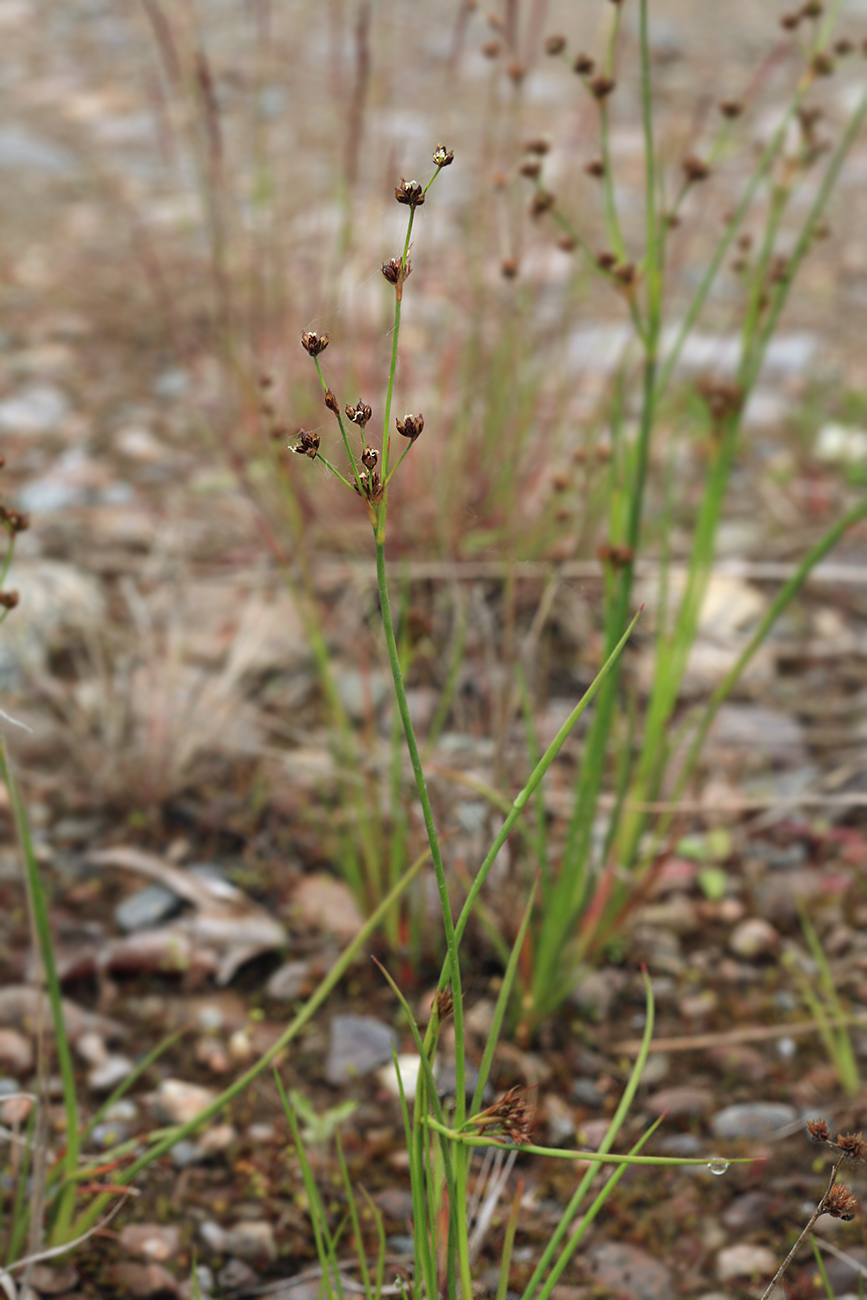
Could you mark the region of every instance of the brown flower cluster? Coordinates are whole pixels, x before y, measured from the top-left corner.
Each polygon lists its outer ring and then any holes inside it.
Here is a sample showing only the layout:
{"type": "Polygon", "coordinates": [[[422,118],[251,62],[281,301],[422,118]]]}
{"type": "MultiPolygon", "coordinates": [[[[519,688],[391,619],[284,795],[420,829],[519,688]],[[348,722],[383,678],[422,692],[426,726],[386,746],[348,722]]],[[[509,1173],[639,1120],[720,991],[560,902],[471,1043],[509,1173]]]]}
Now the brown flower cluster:
{"type": "Polygon", "coordinates": [[[499,1100],[472,1118],[472,1123],[482,1131],[492,1128],[497,1129],[507,1141],[516,1145],[527,1145],[532,1139],[533,1115],[527,1100],[525,1089],[515,1086],[505,1092],[499,1100]]]}

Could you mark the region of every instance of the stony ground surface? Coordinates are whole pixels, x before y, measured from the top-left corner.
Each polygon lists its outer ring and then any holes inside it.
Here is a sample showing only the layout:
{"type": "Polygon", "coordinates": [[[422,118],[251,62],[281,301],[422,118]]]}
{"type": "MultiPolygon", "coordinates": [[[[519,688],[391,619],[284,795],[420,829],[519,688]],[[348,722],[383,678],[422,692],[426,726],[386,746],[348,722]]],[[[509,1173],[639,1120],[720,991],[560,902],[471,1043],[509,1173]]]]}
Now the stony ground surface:
{"type": "MultiPolygon", "coordinates": [[[[352,816],[334,807],[334,755],[300,599],[303,575],[275,484],[290,457],[272,455],[266,429],[318,419],[314,376],[296,341],[301,328],[329,329],[340,386],[381,394],[389,324],[378,265],[398,250],[403,227],[390,196],[399,176],[423,175],[438,139],[458,152],[419,216],[397,400],[427,413],[428,432],[410,457],[394,512],[393,555],[404,558],[417,634],[411,700],[422,731],[433,719],[459,626],[467,625],[459,690],[431,760],[432,787],[456,873],[474,870],[494,819],[478,782],[516,791],[525,772],[523,730],[503,707],[507,555],[524,560],[514,599],[514,633],[532,653],[540,741],[552,737],[596,663],[600,590],[592,483],[568,520],[555,520],[556,478],[588,430],[623,336],[622,306],[588,285],[545,227],[530,223],[515,166],[523,139],[543,131],[554,143],[546,175],[594,222],[589,182],[572,161],[594,156],[594,119],[566,71],[539,53],[538,32],[568,34],[571,49],[600,50],[610,5],[528,5],[511,48],[509,24],[457,6],[381,6],[367,31],[363,6],[152,6],[1,0],[3,328],[0,337],[2,496],[33,516],[9,580],[23,595],[0,640],[1,707],[31,730],[7,727],[46,876],[86,1115],[168,1031],[187,1031],[92,1131],[90,1153],[192,1114],[269,1046],[359,924],[358,903],[335,870],[352,816]],[[518,334],[498,376],[515,376],[489,437],[462,365],[473,340],[504,338],[510,321],[518,334]],[[492,467],[531,384],[536,438],[518,449],[525,480],[509,534],[492,467]],[[214,320],[227,309],[234,325],[227,354],[214,320]],[[289,551],[295,594],[286,591],[278,561],[289,551]],[[260,419],[262,374],[275,415],[260,419]],[[526,64],[519,94],[504,66],[526,64]]],[[[494,1081],[535,1088],[539,1137],[552,1144],[597,1143],[618,1099],[643,1021],[640,963],[652,972],[659,1033],[624,1140],[667,1111],[657,1150],[708,1158],[701,1170],[629,1175],[563,1281],[562,1297],[756,1296],[824,1188],[825,1169],[803,1136],[803,1117],[820,1113],[845,1132],[863,1126],[864,1088],[843,1089],[790,959],[816,990],[795,900],[806,900],[845,1009],[866,1016],[867,578],[863,533],[849,537],[786,617],[719,718],[680,834],[620,940],[535,1044],[502,1043],[494,1081]],[[715,1178],[716,1154],[766,1157],[715,1178]]],[[[687,698],[701,699],[736,653],[792,564],[863,487],[867,445],[865,140],[855,148],[830,215],[832,233],[808,264],[751,407],[687,698]]],[[[315,1263],[297,1167],[272,1083],[265,1079],[197,1140],[178,1144],[100,1239],[30,1279],[40,1296],[187,1295],[196,1259],[203,1293],[235,1297],[315,1263]]],[[[395,1270],[406,1256],[408,1208],[399,1111],[384,1065],[411,1044],[387,987],[361,962],[280,1068],[320,1116],[354,1101],[342,1130],[351,1169],[384,1214],[395,1270]]],[[[372,800],[386,798],[390,731],[389,690],[377,639],[367,520],[316,467],[292,463],[315,602],[372,800]]],[[[710,29],[705,6],[673,0],[651,6],[661,126],[674,152],[702,139],[717,98],[755,92],[745,157],[773,126],[792,78],[766,7],[729,3],[710,29]]],[[[33,969],[17,849],[7,808],[0,857],[0,1092],[9,1097],[34,1083],[33,969]]],[[[559,1161],[526,1161],[514,1284],[525,1280],[574,1183],[559,1161]]],[[[631,238],[641,181],[636,76],[627,39],[612,140],[631,238]]],[[[684,359],[685,377],[719,365],[735,339],[736,289],[726,281],[684,359]]],[[[739,180],[734,158],[685,224],[681,293],[739,180]]],[[[479,1059],[500,969],[480,930],[468,972],[470,1054],[479,1059]]],[[[419,1009],[436,978],[436,943],[389,958],[419,1009]]],[[[507,934],[527,885],[520,854],[504,862],[488,904],[507,934]]],[[[552,771],[545,798],[555,838],[564,828],[580,735],[552,771]]],[[[831,132],[851,109],[864,62],[820,88],[831,132]]],[[[822,1238],[865,1264],[862,1218],[820,1221],[822,1238]]],[[[842,4],[841,33],[867,36],[867,5],[842,4]]],[[[640,693],[651,671],[648,629],[628,666],[640,693]]],[[[837,1294],[857,1291],[854,1270],[828,1254],[837,1294]]],[[[791,1294],[819,1294],[806,1249],[791,1294]]],[[[696,456],[681,453],[684,504],[701,469],[696,456]]],[[[642,597],[653,597],[653,545],[641,569],[642,597]]],[[[867,1058],[865,1028],[852,1028],[857,1073],[867,1058]]],[[[317,1166],[327,1184],[331,1158],[324,1142],[317,1166]]],[[[430,935],[430,898],[415,902],[430,935]]],[[[2,1123],[24,1121],[7,1099],[2,1123]]]]}

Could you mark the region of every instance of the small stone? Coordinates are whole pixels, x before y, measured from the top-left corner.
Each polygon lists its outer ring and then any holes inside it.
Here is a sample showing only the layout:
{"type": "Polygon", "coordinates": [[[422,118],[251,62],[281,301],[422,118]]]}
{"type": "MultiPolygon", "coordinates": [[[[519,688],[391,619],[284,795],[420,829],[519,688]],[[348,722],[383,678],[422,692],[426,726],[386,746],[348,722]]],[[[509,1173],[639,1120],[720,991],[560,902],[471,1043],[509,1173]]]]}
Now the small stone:
{"type": "Polygon", "coordinates": [[[671,1272],[665,1265],[639,1247],[623,1242],[605,1242],[590,1249],[588,1255],[596,1284],[619,1297],[628,1297],[632,1300],[669,1300],[674,1290],[671,1272]]]}
{"type": "Polygon", "coordinates": [[[245,1261],[271,1262],[277,1258],[277,1247],[272,1224],[265,1220],[243,1221],[233,1226],[227,1231],[225,1247],[233,1256],[245,1261]]]}
{"type": "Polygon", "coordinates": [[[737,1243],[720,1251],[716,1260],[716,1271],[721,1283],[744,1277],[756,1280],[774,1275],[778,1266],[777,1256],[771,1249],[765,1246],[748,1243],[737,1243]]]}
{"type": "Polygon", "coordinates": [[[687,1085],[663,1088],[647,1098],[647,1106],[652,1114],[659,1115],[667,1113],[670,1117],[703,1115],[709,1111],[713,1102],[713,1095],[708,1089],[687,1085]]]}
{"type": "Polygon", "coordinates": [[[284,963],[279,969],[272,974],[267,983],[265,992],[269,997],[283,1001],[293,1001],[301,997],[310,979],[310,963],[306,961],[297,960],[284,963]]]}
{"type": "Polygon", "coordinates": [[[108,1051],[103,1037],[92,1030],[81,1035],[76,1044],[76,1050],[81,1058],[91,1066],[99,1066],[107,1059],[108,1051]]]}
{"type": "Polygon", "coordinates": [[[762,1222],[772,1198],[770,1194],[757,1191],[749,1191],[734,1198],[722,1213],[722,1223],[732,1232],[741,1232],[747,1229],[752,1229],[762,1222]]]}
{"type": "Polygon", "coordinates": [[[90,1132],[90,1140],[101,1149],[107,1150],[118,1145],[129,1137],[130,1130],[128,1125],[118,1121],[97,1123],[90,1132]]]}
{"type": "Polygon", "coordinates": [[[57,431],[57,427],[69,412],[69,403],[64,393],[54,385],[40,384],[31,386],[0,402],[0,427],[3,431],[21,434],[39,434],[57,431]]]}
{"type": "Polygon", "coordinates": [[[353,937],[364,923],[357,903],[348,886],[330,876],[319,873],[304,876],[295,891],[293,902],[299,913],[299,919],[306,924],[326,931],[339,937],[353,937]]]}
{"type": "Polygon", "coordinates": [[[224,1254],[226,1249],[226,1231],[220,1224],[213,1220],[207,1219],[202,1222],[199,1227],[199,1235],[202,1241],[209,1250],[216,1254],[224,1254]]]}
{"type": "Polygon", "coordinates": [[[121,901],[114,910],[115,920],[120,929],[127,933],[132,933],[143,929],[152,928],[179,914],[182,908],[182,901],[170,890],[161,885],[154,884],[146,886],[133,892],[121,901]]]}
{"type": "Polygon", "coordinates": [[[330,1028],[329,1048],[326,1064],[326,1080],[333,1086],[340,1086],[356,1078],[370,1073],[378,1067],[392,1060],[393,1049],[398,1043],[397,1034],[388,1026],[371,1017],[351,1015],[342,1015],[333,1017],[330,1028]]]}
{"type": "Polygon", "coordinates": [[[21,1033],[13,1029],[0,1029],[0,1069],[6,1069],[19,1076],[29,1073],[33,1065],[33,1052],[30,1042],[21,1033]]]}
{"type": "Polygon", "coordinates": [[[114,1285],[118,1293],[135,1297],[139,1300],[148,1300],[152,1297],[174,1297],[178,1295],[178,1282],[162,1267],[156,1263],[141,1264],[125,1261],[115,1266],[114,1273],[114,1285]]]}
{"type": "Polygon", "coordinates": [[[401,1085],[405,1096],[408,1102],[414,1100],[421,1064],[419,1056],[412,1053],[400,1053],[397,1057],[397,1071],[393,1060],[381,1067],[377,1072],[376,1077],[381,1086],[393,1096],[397,1097],[401,1096],[401,1085]],[[398,1070],[400,1075],[400,1084],[398,1080],[398,1070]]]}
{"type": "Polygon", "coordinates": [[[549,1144],[556,1146],[562,1146],[573,1139],[575,1132],[575,1120],[571,1108],[565,1100],[556,1093],[547,1093],[544,1098],[542,1107],[547,1127],[549,1144]]]}
{"type": "Polygon", "coordinates": [[[159,1263],[163,1262],[177,1254],[180,1244],[180,1231],[175,1225],[161,1225],[150,1223],[136,1223],[125,1226],[120,1234],[120,1245],[132,1255],[159,1263]]]}
{"type": "Polygon", "coordinates": [[[112,1091],[132,1074],[135,1068],[134,1063],[122,1055],[112,1054],[88,1073],[88,1085],[94,1092],[107,1093],[112,1091]]]}
{"type": "Polygon", "coordinates": [[[237,1130],[231,1124],[222,1124],[214,1127],[205,1133],[198,1143],[198,1148],[201,1154],[206,1155],[216,1154],[226,1150],[238,1137],[237,1130]]]}
{"type": "Polygon", "coordinates": [[[750,959],[774,952],[780,944],[780,935],[772,924],[760,917],[748,917],[739,923],[732,932],[728,941],[729,948],[738,958],[750,959]]]}
{"type": "Polygon", "coordinates": [[[217,1285],[222,1290],[228,1292],[242,1291],[252,1289],[259,1282],[259,1275],[247,1264],[238,1258],[234,1258],[229,1260],[217,1275],[217,1285]]]}
{"type": "Polygon", "coordinates": [[[161,1122],[171,1124],[184,1124],[200,1115],[216,1098],[217,1094],[211,1089],[173,1078],[167,1078],[160,1083],[156,1093],[150,1095],[149,1101],[155,1117],[161,1122]]]}
{"type": "Polygon", "coordinates": [[[179,1169],[185,1169],[201,1163],[206,1159],[200,1150],[198,1144],[188,1139],[182,1139],[171,1147],[169,1154],[174,1166],[179,1169]]]}
{"type": "Polygon", "coordinates": [[[711,1121],[711,1127],[716,1137],[733,1140],[742,1139],[760,1139],[780,1135],[780,1130],[787,1129],[798,1121],[797,1111],[792,1107],[782,1103],[755,1102],[729,1106],[716,1114],[711,1121]]]}
{"type": "Polygon", "coordinates": [[[72,1265],[66,1264],[55,1265],[43,1264],[36,1264],[29,1274],[31,1286],[42,1295],[48,1296],[59,1295],[72,1290],[77,1285],[79,1278],[77,1271],[72,1265]]]}

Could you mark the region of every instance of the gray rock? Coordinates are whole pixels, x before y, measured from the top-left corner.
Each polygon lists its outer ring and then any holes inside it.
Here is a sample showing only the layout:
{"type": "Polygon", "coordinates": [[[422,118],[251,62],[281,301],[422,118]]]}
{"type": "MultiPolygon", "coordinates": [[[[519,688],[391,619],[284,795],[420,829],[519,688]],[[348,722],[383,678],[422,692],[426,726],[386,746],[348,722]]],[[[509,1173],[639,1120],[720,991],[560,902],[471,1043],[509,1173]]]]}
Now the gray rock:
{"type": "Polygon", "coordinates": [[[74,155],[63,146],[39,136],[20,126],[4,126],[0,131],[0,168],[8,170],[26,169],[56,176],[69,177],[79,170],[74,155]]]}
{"type": "Polygon", "coordinates": [[[187,1168],[203,1162],[206,1158],[200,1150],[197,1144],[187,1139],[183,1139],[170,1148],[169,1155],[175,1167],[179,1169],[187,1168]]]}
{"type": "Polygon", "coordinates": [[[259,1275],[247,1264],[236,1257],[227,1262],[217,1275],[217,1284],[220,1289],[227,1292],[242,1291],[253,1287],[259,1282],[259,1275]]]}
{"type": "Polygon", "coordinates": [[[150,1096],[151,1107],[155,1116],[159,1121],[170,1124],[184,1124],[200,1115],[215,1099],[217,1095],[214,1090],[173,1078],[166,1078],[160,1084],[156,1092],[150,1096]]]}
{"type": "Polygon", "coordinates": [[[378,1067],[392,1060],[392,1045],[398,1046],[397,1035],[390,1027],[370,1017],[350,1015],[335,1016],[331,1023],[328,1054],[326,1064],[326,1080],[333,1086],[340,1086],[355,1078],[370,1073],[378,1067]]]}
{"type": "Polygon", "coordinates": [[[215,1254],[223,1254],[226,1249],[226,1230],[214,1220],[206,1219],[199,1225],[199,1236],[206,1247],[215,1254]]]}
{"type": "Polygon", "coordinates": [[[128,933],[156,926],[180,913],[183,903],[171,890],[161,885],[155,884],[146,886],[127,896],[115,907],[114,914],[115,920],[120,929],[128,933]]]}
{"type": "Polygon", "coordinates": [[[70,407],[68,399],[62,391],[54,385],[44,384],[33,384],[0,402],[0,430],[21,434],[37,434],[50,433],[68,414],[70,407]]]}
{"type": "Polygon", "coordinates": [[[277,1245],[272,1224],[264,1219],[263,1220],[243,1221],[232,1226],[226,1233],[226,1249],[234,1256],[245,1261],[270,1262],[277,1258],[277,1245]]]}
{"type": "Polygon", "coordinates": [[[360,725],[367,719],[371,711],[377,714],[389,696],[390,687],[384,673],[376,672],[361,673],[355,668],[339,670],[335,675],[335,684],[343,707],[351,720],[360,725]]]}
{"type": "Polygon", "coordinates": [[[95,1125],[90,1134],[90,1140],[103,1150],[112,1148],[127,1140],[130,1135],[130,1129],[128,1125],[116,1121],[114,1122],[105,1122],[95,1125]]]}
{"type": "Polygon", "coordinates": [[[767,1138],[779,1134],[781,1130],[786,1130],[799,1119],[797,1113],[793,1107],[780,1103],[756,1102],[729,1106],[716,1114],[711,1121],[712,1130],[717,1137],[731,1140],[767,1138]]]}
{"type": "Polygon", "coordinates": [[[588,1250],[588,1259],[596,1281],[606,1291],[631,1300],[669,1300],[674,1291],[674,1287],[671,1273],[665,1265],[637,1246],[621,1242],[604,1242],[588,1250]]]}
{"type": "Polygon", "coordinates": [[[283,1001],[293,1001],[299,998],[309,979],[310,973],[310,962],[301,960],[296,960],[285,963],[271,975],[266,986],[266,993],[269,997],[283,1001]]]}
{"type": "Polygon", "coordinates": [[[773,1276],[778,1266],[777,1256],[769,1247],[742,1241],[719,1251],[716,1261],[716,1270],[720,1281],[724,1282],[739,1278],[759,1279],[773,1276]]]}
{"type": "Polygon", "coordinates": [[[134,1063],[126,1057],[119,1054],[110,1054],[101,1062],[93,1067],[88,1074],[88,1085],[92,1091],[102,1093],[110,1092],[131,1075],[134,1069],[134,1063]]]}

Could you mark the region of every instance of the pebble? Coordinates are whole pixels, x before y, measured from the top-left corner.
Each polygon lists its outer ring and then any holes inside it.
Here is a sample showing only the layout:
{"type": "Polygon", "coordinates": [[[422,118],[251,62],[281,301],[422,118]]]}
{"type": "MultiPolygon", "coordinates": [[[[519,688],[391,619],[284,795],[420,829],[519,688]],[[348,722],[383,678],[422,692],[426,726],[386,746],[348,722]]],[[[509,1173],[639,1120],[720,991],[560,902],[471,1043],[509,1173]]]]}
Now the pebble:
{"type": "Polygon", "coordinates": [[[392,1049],[398,1045],[397,1035],[389,1026],[371,1017],[351,1015],[340,1015],[333,1018],[331,1022],[328,1053],[326,1063],[326,1080],[333,1086],[340,1086],[356,1078],[370,1073],[392,1059],[392,1049]]]}
{"type": "Polygon", "coordinates": [[[361,672],[354,668],[346,668],[335,673],[335,685],[343,707],[350,720],[361,726],[371,714],[376,715],[389,696],[391,687],[390,680],[383,672],[361,672]]]}
{"type": "Polygon", "coordinates": [[[796,1122],[798,1118],[797,1111],[791,1106],[780,1103],[757,1102],[729,1106],[717,1113],[710,1123],[716,1137],[733,1140],[740,1139],[760,1139],[772,1137],[796,1122]]]}
{"type": "Polygon", "coordinates": [[[6,1069],[19,1076],[29,1073],[33,1065],[33,1050],[29,1041],[15,1029],[0,1029],[0,1069],[6,1069]]]}
{"type": "Polygon", "coordinates": [[[216,1254],[223,1254],[226,1249],[226,1230],[214,1220],[206,1219],[199,1225],[199,1236],[207,1248],[216,1254]]]}
{"type": "Polygon", "coordinates": [[[632,1300],[669,1300],[674,1291],[671,1272],[664,1264],[639,1247],[623,1242],[604,1242],[586,1252],[596,1285],[620,1297],[628,1297],[632,1300]]]}
{"type": "Polygon", "coordinates": [[[773,1276],[780,1262],[773,1250],[766,1246],[748,1243],[737,1243],[720,1251],[716,1259],[716,1271],[721,1283],[744,1277],[754,1279],[773,1276]]]}
{"type": "Polygon", "coordinates": [[[730,949],[738,958],[751,959],[774,952],[779,947],[780,935],[771,923],[760,917],[748,917],[739,923],[729,936],[728,945],[730,949]]]}
{"type": "Polygon", "coordinates": [[[311,962],[300,960],[293,960],[283,964],[271,976],[266,985],[266,995],[279,1001],[293,1001],[301,997],[309,983],[311,966],[311,962]]]}
{"type": "Polygon", "coordinates": [[[60,389],[53,385],[37,384],[24,389],[0,402],[0,428],[5,432],[31,434],[50,433],[64,419],[70,409],[68,399],[60,389]]]}
{"type": "Polygon", "coordinates": [[[128,934],[144,929],[152,928],[179,914],[182,908],[182,903],[178,896],[164,886],[155,884],[142,887],[126,897],[114,908],[114,918],[119,928],[128,934]]]}
{"type": "Polygon", "coordinates": [[[90,1140],[101,1149],[106,1150],[114,1147],[125,1141],[129,1137],[130,1131],[129,1126],[119,1121],[112,1122],[102,1122],[95,1125],[91,1131],[90,1140]]]}
{"type": "Polygon", "coordinates": [[[145,1300],[152,1296],[176,1296],[179,1291],[178,1281],[158,1263],[138,1264],[127,1260],[115,1266],[114,1273],[114,1285],[118,1294],[126,1294],[141,1300],[145,1300]]]}
{"type": "Polygon", "coordinates": [[[123,1228],[120,1234],[120,1244],[126,1251],[135,1256],[161,1263],[177,1254],[180,1246],[180,1233],[178,1227],[171,1225],[162,1225],[145,1222],[130,1224],[123,1228]]]}
{"type": "Polygon", "coordinates": [[[713,1094],[709,1089],[688,1085],[683,1085],[661,1089],[649,1097],[646,1104],[650,1112],[655,1115],[666,1113],[671,1117],[684,1116],[699,1116],[709,1111],[713,1103],[713,1094]]]}
{"type": "Polygon", "coordinates": [[[95,1092],[106,1093],[110,1092],[133,1073],[135,1066],[131,1060],[119,1054],[111,1054],[102,1062],[94,1067],[88,1074],[87,1079],[89,1088],[95,1092]]]}
{"type": "Polygon", "coordinates": [[[51,1265],[47,1264],[36,1264],[32,1269],[29,1276],[32,1287],[42,1295],[49,1296],[62,1294],[70,1291],[78,1284],[79,1276],[76,1269],[70,1264],[51,1265]]]}
{"type": "Polygon", "coordinates": [[[256,1286],[259,1281],[259,1275],[248,1264],[237,1258],[229,1259],[217,1275],[217,1286],[223,1291],[230,1292],[249,1290],[256,1286]]]}
{"type": "Polygon", "coordinates": [[[167,1078],[161,1082],[156,1092],[150,1095],[149,1100],[154,1115],[161,1122],[171,1124],[183,1124],[197,1117],[214,1101],[217,1095],[214,1090],[173,1078],[167,1078]]]}
{"type": "Polygon", "coordinates": [[[397,1057],[397,1070],[393,1061],[381,1067],[376,1074],[377,1079],[381,1086],[391,1095],[397,1097],[401,1096],[401,1084],[407,1101],[411,1103],[414,1099],[421,1065],[418,1055],[411,1053],[399,1053],[397,1057]],[[400,1074],[400,1084],[398,1080],[398,1069],[400,1074]]]}
{"type": "Polygon", "coordinates": [[[228,1229],[226,1234],[225,1247],[233,1256],[244,1261],[271,1262],[277,1258],[277,1246],[272,1224],[266,1220],[242,1221],[228,1229]]]}
{"type": "Polygon", "coordinates": [[[762,1222],[766,1211],[772,1199],[770,1194],[757,1191],[749,1191],[734,1198],[724,1211],[722,1217],[723,1224],[732,1231],[737,1232],[753,1228],[758,1224],[762,1222]]]}
{"type": "Polygon", "coordinates": [[[352,892],[343,882],[321,872],[303,876],[293,895],[293,903],[299,914],[299,919],[307,925],[315,927],[340,937],[349,938],[354,936],[363,924],[363,918],[352,892]]]}
{"type": "Polygon", "coordinates": [[[226,1150],[238,1137],[237,1130],[230,1124],[220,1124],[208,1130],[198,1142],[198,1150],[203,1155],[214,1155],[226,1150]]]}
{"type": "Polygon", "coordinates": [[[170,1148],[170,1157],[175,1167],[181,1169],[188,1168],[202,1162],[204,1158],[202,1153],[196,1143],[187,1139],[183,1139],[170,1148]]]}

